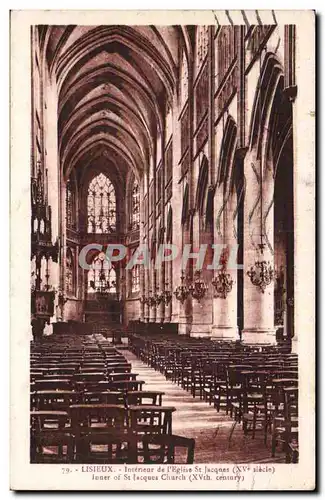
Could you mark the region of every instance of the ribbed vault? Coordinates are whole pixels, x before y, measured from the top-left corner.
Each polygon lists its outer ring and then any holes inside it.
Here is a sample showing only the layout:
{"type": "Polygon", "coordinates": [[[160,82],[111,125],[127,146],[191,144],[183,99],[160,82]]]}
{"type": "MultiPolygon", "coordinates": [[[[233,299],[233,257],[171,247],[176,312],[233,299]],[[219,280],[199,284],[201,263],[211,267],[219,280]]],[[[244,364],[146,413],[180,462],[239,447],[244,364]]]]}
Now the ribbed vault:
{"type": "Polygon", "coordinates": [[[108,158],[122,177],[131,168],[138,178],[148,164],[153,147],[156,131],[162,128],[165,105],[172,100],[177,84],[179,44],[186,48],[189,44],[186,29],[178,27],[136,26],[63,26],[39,27],[40,36],[43,52],[50,74],[56,79],[59,97],[58,108],[58,132],[60,161],[65,179],[72,169],[84,168],[102,156],[108,158]]]}

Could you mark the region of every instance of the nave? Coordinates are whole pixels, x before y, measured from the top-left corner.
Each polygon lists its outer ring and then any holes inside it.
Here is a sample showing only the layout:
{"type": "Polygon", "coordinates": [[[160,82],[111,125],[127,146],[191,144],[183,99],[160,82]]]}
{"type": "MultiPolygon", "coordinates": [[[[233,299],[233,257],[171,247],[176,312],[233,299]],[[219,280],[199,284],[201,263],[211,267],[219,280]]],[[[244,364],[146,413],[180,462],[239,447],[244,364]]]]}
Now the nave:
{"type": "Polygon", "coordinates": [[[100,334],[82,336],[61,334],[49,337],[40,344],[31,344],[31,463],[269,463],[294,462],[298,460],[297,388],[298,376],[296,356],[270,346],[262,350],[252,346],[243,348],[239,344],[177,337],[130,335],[128,345],[114,346],[100,334]]]}
{"type": "Polygon", "coordinates": [[[300,277],[313,275],[310,241],[311,228],[302,199],[306,199],[305,173],[310,174],[311,161],[299,143],[309,130],[299,131],[299,123],[306,123],[304,104],[309,88],[304,86],[305,46],[297,26],[263,19],[264,13],[253,12],[248,24],[243,10],[234,24],[225,12],[204,25],[34,25],[31,30],[31,289],[32,379],[31,462],[56,461],[85,463],[184,461],[198,463],[296,462],[298,456],[298,335],[306,339],[312,330],[311,317],[304,312],[313,308],[312,297],[300,277]]]}

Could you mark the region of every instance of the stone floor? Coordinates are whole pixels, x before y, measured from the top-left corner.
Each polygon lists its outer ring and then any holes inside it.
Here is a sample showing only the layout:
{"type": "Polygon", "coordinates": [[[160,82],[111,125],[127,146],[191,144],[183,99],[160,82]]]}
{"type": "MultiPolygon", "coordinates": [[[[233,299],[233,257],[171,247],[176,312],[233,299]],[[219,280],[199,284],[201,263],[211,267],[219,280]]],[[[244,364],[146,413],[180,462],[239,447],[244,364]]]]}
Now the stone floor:
{"type": "Polygon", "coordinates": [[[176,384],[166,379],[162,374],[147,366],[129,351],[123,349],[123,354],[132,365],[132,371],[138,374],[138,380],[145,380],[144,390],[155,390],[164,391],[163,405],[174,406],[176,410],[173,415],[173,433],[187,437],[192,437],[196,439],[195,456],[195,463],[265,463],[284,462],[283,456],[280,452],[275,459],[271,457],[270,441],[264,446],[262,433],[258,432],[254,440],[249,436],[245,437],[240,424],[236,426],[229,445],[229,438],[234,421],[221,410],[218,414],[215,409],[207,403],[202,401],[198,397],[193,398],[190,393],[184,390],[176,384]]]}

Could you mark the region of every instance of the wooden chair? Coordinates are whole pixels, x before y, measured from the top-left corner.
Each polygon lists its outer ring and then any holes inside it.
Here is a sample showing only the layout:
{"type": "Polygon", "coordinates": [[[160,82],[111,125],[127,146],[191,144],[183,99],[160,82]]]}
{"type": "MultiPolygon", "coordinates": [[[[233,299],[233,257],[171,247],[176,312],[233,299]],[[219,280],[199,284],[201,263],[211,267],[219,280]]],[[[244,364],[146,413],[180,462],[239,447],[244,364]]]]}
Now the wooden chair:
{"type": "Polygon", "coordinates": [[[38,378],[38,380],[42,379],[43,375],[43,371],[39,370],[34,370],[30,371],[30,380],[33,384],[38,378]]]}
{"type": "Polygon", "coordinates": [[[141,405],[160,406],[162,405],[162,396],[166,393],[159,391],[132,391],[127,393],[126,394],[126,401],[128,406],[137,406],[141,405]]]}
{"type": "Polygon", "coordinates": [[[56,367],[52,367],[47,370],[46,375],[47,376],[52,375],[57,377],[55,378],[59,378],[61,376],[65,377],[70,376],[72,376],[75,372],[77,368],[78,367],[65,366],[59,365],[56,367]]]}
{"type": "Polygon", "coordinates": [[[134,373],[127,373],[121,372],[123,373],[116,372],[118,373],[111,373],[108,375],[108,379],[113,382],[116,381],[135,381],[138,374],[134,373]]]}
{"type": "Polygon", "coordinates": [[[204,360],[203,360],[199,358],[194,360],[193,360],[191,372],[191,378],[190,387],[192,396],[195,397],[198,390],[199,392],[200,398],[202,397],[203,393],[203,366],[204,360]]]}
{"type": "Polygon", "coordinates": [[[67,426],[69,421],[67,412],[61,411],[32,411],[30,414],[31,419],[30,428],[30,459],[31,463],[70,463],[73,459],[73,437],[71,433],[71,428],[67,426]]]}
{"type": "Polygon", "coordinates": [[[37,410],[62,411],[68,411],[70,406],[71,405],[80,402],[81,395],[75,391],[67,390],[42,390],[34,392],[35,405],[37,410]]]}
{"type": "Polygon", "coordinates": [[[98,366],[92,366],[86,365],[88,366],[83,365],[81,366],[79,371],[77,375],[79,375],[78,376],[80,380],[85,373],[85,375],[92,374],[102,374],[102,378],[106,376],[106,370],[105,364],[98,366]]]}
{"type": "Polygon", "coordinates": [[[122,392],[110,391],[84,391],[83,394],[83,404],[95,404],[116,405],[125,405],[125,397],[122,392]]]}
{"type": "Polygon", "coordinates": [[[72,426],[72,430],[75,440],[75,460],[79,463],[87,463],[92,453],[92,445],[95,444],[94,434],[103,435],[97,439],[102,441],[108,434],[123,433],[128,432],[129,426],[128,411],[121,405],[116,405],[96,404],[94,405],[72,405],[70,408],[72,426]]]}
{"type": "Polygon", "coordinates": [[[110,386],[110,390],[115,391],[123,392],[138,391],[142,391],[142,388],[145,383],[144,381],[134,380],[135,381],[125,380],[120,380],[118,381],[110,381],[109,388],[110,386]]]}
{"type": "Polygon", "coordinates": [[[267,432],[270,425],[271,424],[267,398],[267,383],[266,372],[256,371],[254,372],[247,372],[243,374],[244,380],[241,406],[241,410],[244,434],[248,434],[248,432],[252,431],[252,439],[254,439],[257,430],[260,429],[264,432],[264,444],[267,444],[267,432]]]}
{"type": "Polygon", "coordinates": [[[39,377],[39,379],[48,380],[54,380],[63,379],[71,381],[73,377],[73,375],[71,374],[59,374],[47,373],[43,373],[42,377],[39,377]]]}
{"type": "Polygon", "coordinates": [[[149,434],[172,434],[172,414],[176,409],[173,407],[149,405],[143,405],[139,406],[129,405],[131,429],[138,435],[149,434]]]}
{"type": "Polygon", "coordinates": [[[87,433],[89,429],[94,429],[99,432],[105,432],[109,429],[115,428],[116,430],[128,428],[128,414],[123,405],[95,404],[82,404],[80,405],[71,405],[70,408],[71,421],[73,430],[76,435],[85,434],[87,433]]]}
{"type": "Polygon", "coordinates": [[[276,448],[278,444],[282,444],[282,449],[285,453],[287,463],[291,462],[296,463],[298,460],[299,452],[298,441],[299,443],[298,434],[298,425],[299,421],[298,416],[298,387],[284,387],[282,391],[283,403],[283,407],[277,401],[276,410],[273,417],[272,432],[272,457],[274,457],[276,452],[276,448]]]}
{"type": "Polygon", "coordinates": [[[85,372],[83,373],[78,373],[74,375],[73,380],[76,382],[82,382],[89,383],[87,382],[96,383],[106,379],[106,374],[103,372],[94,372],[88,373],[90,372],[85,372]]]}
{"type": "Polygon", "coordinates": [[[129,373],[131,372],[132,366],[130,363],[111,363],[106,365],[106,370],[108,374],[115,373],[129,373]]]}
{"type": "Polygon", "coordinates": [[[90,429],[87,434],[79,436],[76,440],[75,462],[79,463],[104,464],[136,464],[138,460],[137,438],[133,433],[128,431],[124,432],[118,431],[114,429],[108,432],[102,433],[95,432],[93,429],[90,429]]]}
{"type": "Polygon", "coordinates": [[[35,391],[44,390],[71,390],[72,384],[72,383],[70,379],[65,379],[58,378],[54,379],[39,379],[35,380],[34,385],[34,389],[35,391]]]}
{"type": "MultiPolygon", "coordinates": [[[[226,373],[227,359],[220,358],[213,361],[211,369],[212,372],[211,377],[204,385],[203,392],[203,399],[209,402],[210,406],[214,402],[215,409],[216,408],[218,412],[223,402],[222,397],[222,388],[219,392],[219,386],[226,388],[226,373]]],[[[225,394],[224,399],[224,403],[226,406],[226,391],[225,394]]]]}
{"type": "Polygon", "coordinates": [[[88,368],[90,370],[97,369],[97,372],[102,371],[106,369],[106,366],[105,361],[102,361],[98,362],[83,362],[81,366],[82,371],[87,371],[88,368]]]}
{"type": "Polygon", "coordinates": [[[144,463],[149,464],[161,463],[174,464],[186,463],[187,464],[193,464],[194,460],[195,440],[193,439],[175,435],[147,435],[143,437],[143,445],[144,463]],[[178,448],[179,449],[185,450],[185,454],[177,453],[178,448]]]}

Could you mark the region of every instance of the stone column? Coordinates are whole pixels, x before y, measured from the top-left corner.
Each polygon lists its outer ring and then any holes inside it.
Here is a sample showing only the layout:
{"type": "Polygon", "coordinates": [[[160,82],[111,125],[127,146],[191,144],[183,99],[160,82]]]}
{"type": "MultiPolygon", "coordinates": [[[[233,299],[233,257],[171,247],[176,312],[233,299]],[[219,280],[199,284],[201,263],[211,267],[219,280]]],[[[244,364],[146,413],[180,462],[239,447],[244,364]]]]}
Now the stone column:
{"type": "Polygon", "coordinates": [[[175,91],[173,103],[173,141],[172,145],[173,161],[172,194],[171,203],[173,216],[172,221],[172,243],[176,245],[178,250],[178,256],[171,264],[172,279],[169,282],[170,289],[172,292],[172,297],[170,305],[171,316],[170,320],[175,323],[178,323],[179,319],[179,306],[177,301],[173,292],[180,281],[180,259],[182,240],[181,214],[182,210],[182,191],[178,182],[180,177],[176,174],[177,170],[177,164],[181,156],[181,130],[179,118],[179,112],[180,112],[177,94],[175,91]]]}
{"type": "Polygon", "coordinates": [[[221,239],[224,250],[222,255],[220,246],[221,260],[220,264],[221,269],[215,271],[215,278],[222,270],[223,257],[227,260],[224,271],[233,281],[231,291],[223,296],[217,297],[214,292],[213,307],[213,315],[214,323],[212,329],[211,335],[216,338],[226,338],[234,340],[239,340],[239,336],[237,322],[237,240],[236,238],[237,224],[234,216],[237,204],[237,195],[233,193],[229,198],[222,215],[224,231],[224,238],[221,239]]]}
{"type": "MultiPolygon", "coordinates": [[[[315,214],[315,88],[314,82],[315,76],[315,37],[304,37],[304,30],[299,26],[296,31],[296,48],[295,52],[296,62],[296,80],[298,84],[297,96],[293,102],[293,147],[294,155],[293,167],[294,197],[294,298],[294,336],[292,340],[292,352],[303,352],[306,359],[314,357],[315,341],[315,214]]],[[[315,22],[314,13],[310,12],[310,18],[307,23],[311,29],[315,22]]],[[[312,381],[307,376],[306,383],[306,392],[312,381]]],[[[312,397],[309,403],[312,404],[312,397]]]]}
{"type": "MultiPolygon", "coordinates": [[[[144,278],[145,280],[144,274],[144,270],[143,266],[140,266],[140,298],[143,298],[145,294],[145,287],[144,278]]],[[[142,300],[140,302],[140,320],[143,321],[144,321],[144,304],[142,300]]]]}
{"type": "MultiPolygon", "coordinates": [[[[212,312],[211,289],[207,289],[204,297],[199,301],[195,299],[192,299],[193,316],[191,334],[192,337],[209,337],[211,332],[212,316],[212,312]]],[[[193,252],[199,252],[201,245],[207,245],[207,252],[211,242],[211,237],[200,226],[200,216],[197,211],[193,221],[193,252]]],[[[212,272],[205,269],[204,264],[199,277],[208,285],[208,275],[212,272]]],[[[195,280],[195,275],[196,263],[194,259],[193,264],[193,280],[195,280]]]]}
{"type": "MultiPolygon", "coordinates": [[[[151,284],[149,289],[149,293],[151,297],[152,296],[156,293],[156,272],[154,268],[152,268],[151,271],[151,284]]],[[[155,304],[149,307],[149,322],[156,322],[157,313],[156,309],[156,305],[155,304]]]]}
{"type": "Polygon", "coordinates": [[[244,204],[244,328],[242,334],[243,343],[276,344],[274,321],[274,280],[263,290],[259,287],[254,285],[247,273],[257,261],[268,261],[274,270],[273,245],[273,194],[274,190],[273,165],[262,164],[263,174],[263,196],[262,217],[264,229],[263,243],[265,244],[263,255],[259,250],[261,227],[260,170],[260,164],[252,150],[245,156],[244,167],[247,189],[244,204]]]}
{"type": "MultiPolygon", "coordinates": [[[[166,274],[166,278],[168,285],[167,290],[172,291],[173,289],[173,267],[172,262],[167,262],[167,264],[165,268],[166,274]]],[[[172,310],[172,300],[167,304],[165,304],[165,313],[164,322],[167,323],[171,322],[172,310]]]]}
{"type": "MultiPolygon", "coordinates": [[[[58,238],[62,236],[61,222],[62,216],[60,212],[61,208],[60,201],[61,196],[60,191],[60,164],[58,154],[58,135],[53,123],[57,123],[58,117],[58,90],[55,78],[51,79],[46,68],[45,75],[44,96],[45,102],[43,112],[44,125],[43,129],[44,149],[46,153],[44,156],[44,164],[48,174],[48,203],[51,207],[51,219],[52,243],[58,238]]],[[[62,285],[60,275],[62,267],[62,261],[63,255],[61,254],[56,262],[51,261],[50,266],[50,274],[51,284],[56,290],[62,285]]],[[[55,314],[52,321],[56,321],[61,319],[61,309],[58,304],[58,294],[56,294],[55,301],[55,314]]]]}
{"type": "MultiPolygon", "coordinates": [[[[159,269],[157,269],[157,277],[159,280],[158,293],[162,293],[164,291],[165,287],[165,262],[161,262],[159,266],[159,269]]],[[[163,323],[164,322],[165,312],[165,305],[163,301],[157,306],[157,319],[156,317],[157,322],[163,323]]]]}
{"type": "MultiPolygon", "coordinates": [[[[160,233],[157,238],[158,242],[157,252],[159,252],[159,248],[161,244],[164,244],[165,238],[165,221],[166,217],[165,196],[165,187],[166,171],[165,173],[166,165],[166,153],[165,149],[166,145],[166,126],[167,104],[166,106],[164,120],[164,126],[161,135],[161,154],[162,158],[161,165],[162,172],[161,177],[161,194],[160,192],[161,200],[161,227],[164,233],[163,238],[160,233]]],[[[157,271],[157,285],[158,293],[161,294],[165,291],[165,263],[164,261],[159,264],[157,271]]],[[[157,306],[157,316],[156,321],[160,323],[164,322],[165,309],[165,305],[163,301],[157,306]]]]}
{"type": "MultiPolygon", "coordinates": [[[[192,300],[190,295],[183,303],[175,299],[175,306],[179,311],[179,326],[178,330],[180,335],[190,335],[191,330],[192,316],[192,300]]],[[[185,224],[182,228],[183,232],[183,241],[184,245],[180,249],[180,258],[178,262],[179,270],[179,277],[178,281],[174,284],[174,289],[182,283],[180,278],[181,274],[181,257],[183,252],[183,248],[185,244],[190,243],[190,233],[189,228],[185,224]]],[[[184,271],[185,276],[187,277],[189,271],[188,266],[184,271]]],[[[184,284],[187,282],[187,280],[184,280],[184,284]]],[[[173,311],[174,309],[174,303],[173,305],[173,311]]]]}
{"type": "MultiPolygon", "coordinates": [[[[148,295],[150,287],[150,277],[149,279],[150,274],[148,273],[150,273],[149,269],[145,269],[144,271],[145,285],[145,296],[148,297],[148,295]]],[[[150,313],[149,306],[146,302],[144,305],[144,320],[145,322],[149,322],[150,313]]]]}

